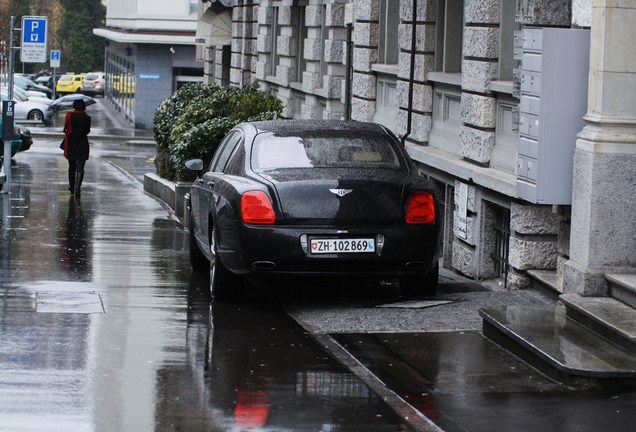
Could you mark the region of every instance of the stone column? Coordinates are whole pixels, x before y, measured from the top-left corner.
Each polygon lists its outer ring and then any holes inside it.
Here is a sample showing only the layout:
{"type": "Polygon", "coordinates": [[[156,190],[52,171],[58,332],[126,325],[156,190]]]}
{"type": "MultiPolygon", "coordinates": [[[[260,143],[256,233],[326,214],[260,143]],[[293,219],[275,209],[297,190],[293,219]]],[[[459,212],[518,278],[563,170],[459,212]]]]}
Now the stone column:
{"type": "Polygon", "coordinates": [[[607,288],[604,273],[636,273],[636,53],[632,45],[636,37],[636,2],[632,0],[593,0],[591,35],[588,111],[585,117],[586,125],[578,137],[574,161],[574,169],[570,260],[565,263],[564,272],[563,291],[589,296],[607,294],[607,288]]]}

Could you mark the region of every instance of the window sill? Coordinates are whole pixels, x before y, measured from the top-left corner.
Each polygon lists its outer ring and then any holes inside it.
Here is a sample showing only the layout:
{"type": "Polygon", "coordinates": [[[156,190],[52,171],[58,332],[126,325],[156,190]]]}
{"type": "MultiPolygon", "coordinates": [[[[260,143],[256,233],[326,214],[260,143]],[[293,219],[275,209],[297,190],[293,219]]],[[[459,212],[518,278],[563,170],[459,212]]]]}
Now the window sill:
{"type": "MultiPolygon", "coordinates": [[[[424,146],[406,142],[406,149],[411,158],[427,167],[434,170],[443,172],[468,182],[472,182],[478,185],[510,197],[516,197],[516,176],[512,174],[488,167],[483,167],[467,161],[457,154],[451,153],[429,146],[424,146]]],[[[427,173],[427,168],[423,170],[427,173]]]]}
{"type": "Polygon", "coordinates": [[[427,79],[434,82],[461,87],[462,81],[462,73],[430,72],[427,75],[427,79]]]}
{"type": "Polygon", "coordinates": [[[394,75],[397,76],[398,72],[398,66],[396,65],[375,63],[377,64],[372,64],[371,69],[373,72],[390,75],[394,75]]]}
{"type": "Polygon", "coordinates": [[[492,81],[489,87],[490,91],[499,93],[503,93],[507,94],[512,95],[513,91],[513,82],[511,81],[492,81]]]}

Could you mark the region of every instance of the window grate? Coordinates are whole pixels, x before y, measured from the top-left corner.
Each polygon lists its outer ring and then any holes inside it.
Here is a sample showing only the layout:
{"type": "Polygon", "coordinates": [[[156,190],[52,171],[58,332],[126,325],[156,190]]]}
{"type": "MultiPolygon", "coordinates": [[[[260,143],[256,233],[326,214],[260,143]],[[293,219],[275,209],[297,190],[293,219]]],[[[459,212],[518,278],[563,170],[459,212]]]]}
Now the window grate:
{"type": "Polygon", "coordinates": [[[509,260],[510,220],[510,210],[499,206],[494,205],[492,206],[494,213],[494,222],[491,226],[495,235],[495,243],[494,252],[490,255],[494,262],[494,270],[496,275],[503,278],[504,282],[504,287],[507,287],[507,277],[509,265],[508,258],[509,260]]]}

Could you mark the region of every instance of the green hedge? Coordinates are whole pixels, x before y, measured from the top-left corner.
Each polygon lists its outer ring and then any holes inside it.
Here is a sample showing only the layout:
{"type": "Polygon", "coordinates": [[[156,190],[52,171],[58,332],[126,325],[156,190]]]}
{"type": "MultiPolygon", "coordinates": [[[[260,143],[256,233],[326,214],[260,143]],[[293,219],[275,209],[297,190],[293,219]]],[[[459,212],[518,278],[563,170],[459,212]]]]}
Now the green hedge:
{"type": "Polygon", "coordinates": [[[157,154],[155,160],[158,175],[171,181],[191,180],[193,175],[183,168],[184,161],[193,158],[201,158],[208,165],[219,143],[229,130],[237,124],[244,121],[274,119],[282,112],[282,103],[275,97],[258,90],[257,84],[253,84],[240,89],[235,87],[223,87],[213,84],[187,84],[163,101],[157,109],[154,116],[154,131],[157,144],[157,154]]]}

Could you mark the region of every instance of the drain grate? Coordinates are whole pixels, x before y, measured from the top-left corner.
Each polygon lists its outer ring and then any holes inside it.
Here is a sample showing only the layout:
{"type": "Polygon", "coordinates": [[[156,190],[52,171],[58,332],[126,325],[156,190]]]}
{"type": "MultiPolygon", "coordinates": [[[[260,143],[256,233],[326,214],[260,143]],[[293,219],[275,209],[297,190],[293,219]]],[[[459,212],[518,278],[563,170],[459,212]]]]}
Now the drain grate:
{"type": "Polygon", "coordinates": [[[105,313],[103,302],[100,294],[96,292],[39,292],[35,293],[36,302],[35,311],[42,313],[79,313],[83,314],[98,313],[105,313]]]}

